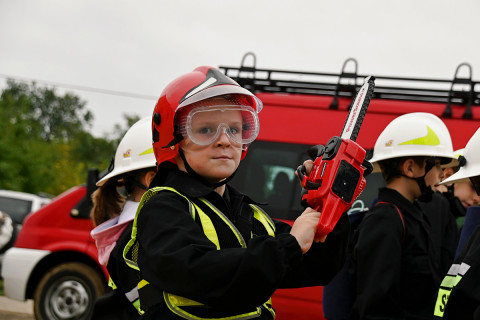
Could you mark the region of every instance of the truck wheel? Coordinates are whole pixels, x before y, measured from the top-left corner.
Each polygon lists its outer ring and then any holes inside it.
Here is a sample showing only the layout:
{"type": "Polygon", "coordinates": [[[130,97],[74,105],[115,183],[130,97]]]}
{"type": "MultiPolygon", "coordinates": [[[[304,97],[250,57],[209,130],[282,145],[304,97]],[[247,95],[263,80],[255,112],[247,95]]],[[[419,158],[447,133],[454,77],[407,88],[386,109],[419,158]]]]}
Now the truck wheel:
{"type": "Polygon", "coordinates": [[[16,238],[16,228],[15,223],[11,217],[6,213],[0,210],[0,254],[4,253],[7,250],[12,247],[14,242],[16,238]]]}
{"type": "Polygon", "coordinates": [[[83,263],[75,262],[70,262],[59,265],[51,269],[43,276],[36,289],[34,295],[34,311],[35,319],[42,320],[85,319],[90,319],[96,298],[105,293],[105,286],[103,276],[91,267],[83,263]]]}

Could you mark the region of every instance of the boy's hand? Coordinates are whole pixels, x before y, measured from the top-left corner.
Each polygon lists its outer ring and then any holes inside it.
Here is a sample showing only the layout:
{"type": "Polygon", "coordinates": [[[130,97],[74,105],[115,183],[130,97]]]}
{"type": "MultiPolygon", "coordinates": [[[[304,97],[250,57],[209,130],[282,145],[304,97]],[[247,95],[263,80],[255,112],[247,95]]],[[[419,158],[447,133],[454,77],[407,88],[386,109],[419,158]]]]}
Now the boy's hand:
{"type": "Polygon", "coordinates": [[[311,248],[313,241],[318,242],[320,241],[324,243],[326,236],[319,238],[315,238],[318,223],[321,214],[313,209],[311,208],[306,208],[305,210],[295,221],[290,232],[296,239],[300,246],[303,254],[305,254],[311,248]]]}
{"type": "MultiPolygon", "coordinates": [[[[318,221],[319,223],[320,213],[311,208],[307,208],[302,214],[295,222],[290,233],[295,236],[297,240],[302,248],[302,252],[305,253],[309,250],[312,244],[312,241],[319,242],[324,242],[326,238],[326,235],[319,238],[315,237],[318,221]],[[296,235],[298,230],[302,228],[306,228],[314,233],[310,239],[310,235],[296,235]],[[309,238],[308,243],[308,247],[304,247],[301,241],[305,241],[306,238],[309,238]],[[304,220],[308,218],[308,227],[306,222],[302,222],[298,220],[304,220]],[[310,215],[307,217],[303,216],[310,215]],[[313,227],[313,229],[310,228],[313,227]]],[[[312,160],[306,160],[303,164],[306,170],[307,176],[311,171],[313,167],[314,163],[312,160]]],[[[297,171],[294,173],[298,176],[297,171]]]]}
{"type": "MultiPolygon", "coordinates": [[[[313,167],[314,163],[312,160],[306,160],[305,162],[304,160],[303,166],[305,167],[306,171],[306,175],[308,175],[311,171],[313,167]]],[[[295,171],[295,174],[298,178],[298,174],[297,171],[295,171]]]]}

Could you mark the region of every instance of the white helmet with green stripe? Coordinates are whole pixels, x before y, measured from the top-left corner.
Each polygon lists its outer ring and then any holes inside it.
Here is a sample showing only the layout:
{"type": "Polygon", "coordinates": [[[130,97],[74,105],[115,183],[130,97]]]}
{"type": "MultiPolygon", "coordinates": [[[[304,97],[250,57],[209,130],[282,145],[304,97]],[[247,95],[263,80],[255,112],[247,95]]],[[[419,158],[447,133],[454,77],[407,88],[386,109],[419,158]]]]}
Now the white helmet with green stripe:
{"type": "Polygon", "coordinates": [[[121,174],[137,170],[156,166],[156,160],[153,151],[152,142],[151,117],[146,117],[136,122],[125,134],[117,148],[113,164],[110,166],[108,174],[97,182],[97,186],[101,186],[109,179],[121,174]]]}
{"type": "Polygon", "coordinates": [[[468,181],[469,178],[473,177],[480,176],[480,127],[470,139],[467,144],[461,156],[465,159],[459,163],[460,167],[459,171],[443,181],[442,180],[442,184],[447,183],[451,183],[463,181],[468,181]]]}
{"type": "Polygon", "coordinates": [[[374,166],[374,171],[379,171],[378,162],[384,160],[395,158],[410,156],[432,156],[441,158],[443,164],[449,163],[455,158],[453,150],[451,137],[447,127],[440,118],[430,113],[417,112],[402,115],[396,118],[387,125],[376,141],[372,157],[370,161],[374,166]]]}

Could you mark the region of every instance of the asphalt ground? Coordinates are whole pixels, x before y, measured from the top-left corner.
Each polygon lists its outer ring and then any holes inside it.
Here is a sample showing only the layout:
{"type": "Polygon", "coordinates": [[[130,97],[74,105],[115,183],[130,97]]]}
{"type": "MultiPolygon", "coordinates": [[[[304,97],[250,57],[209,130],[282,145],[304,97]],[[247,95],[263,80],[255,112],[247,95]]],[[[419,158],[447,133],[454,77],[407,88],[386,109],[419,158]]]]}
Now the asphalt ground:
{"type": "Polygon", "coordinates": [[[4,296],[0,296],[0,320],[34,320],[33,313],[33,300],[28,300],[24,302],[19,301],[10,299],[4,296]]]}

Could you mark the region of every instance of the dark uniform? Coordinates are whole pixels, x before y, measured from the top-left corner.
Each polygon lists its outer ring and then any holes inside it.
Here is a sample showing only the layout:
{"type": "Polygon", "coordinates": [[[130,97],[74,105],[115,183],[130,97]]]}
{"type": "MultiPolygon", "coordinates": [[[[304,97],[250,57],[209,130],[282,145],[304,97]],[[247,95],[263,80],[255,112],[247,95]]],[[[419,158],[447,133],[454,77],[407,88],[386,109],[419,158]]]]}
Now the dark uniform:
{"type": "MultiPolygon", "coordinates": [[[[324,285],[333,277],[343,264],[349,229],[348,219],[345,214],[339,221],[324,243],[314,243],[310,251],[303,255],[295,238],[289,233],[291,228],[288,224],[275,221],[275,237],[269,236],[263,226],[253,216],[253,211],[249,204],[256,204],[253,200],[227,185],[225,193],[223,197],[188,174],[179,170],[170,163],[162,163],[156,176],[150,187],[161,186],[170,186],[199,206],[210,217],[218,236],[220,251],[206,236],[199,219],[193,220],[186,200],[181,196],[173,192],[163,191],[153,196],[143,207],[137,216],[138,261],[141,275],[158,294],[145,303],[140,295],[142,308],[147,310],[143,319],[179,319],[166,305],[162,292],[166,292],[197,301],[210,307],[206,312],[228,310],[240,313],[249,308],[261,306],[269,299],[277,288],[290,288],[308,286],[324,285]],[[201,197],[205,198],[231,221],[246,242],[246,248],[242,248],[234,233],[205,204],[198,200],[201,197]]],[[[267,310],[263,310],[257,319],[271,319],[274,317],[267,310]]]]}
{"type": "Polygon", "coordinates": [[[129,267],[125,262],[123,258],[123,249],[125,245],[130,239],[132,229],[133,221],[131,221],[122,233],[110,255],[107,268],[111,280],[115,284],[116,288],[97,300],[95,304],[94,314],[91,319],[106,320],[127,320],[139,318],[139,313],[133,304],[138,298],[138,291],[136,290],[140,277],[137,271],[129,267]]]}
{"type": "Polygon", "coordinates": [[[354,305],[354,312],[362,319],[431,319],[438,286],[440,282],[439,267],[435,258],[436,256],[425,215],[416,203],[411,203],[394,189],[383,188],[379,190],[378,204],[371,209],[365,216],[355,235],[355,245],[353,253],[354,265],[352,270],[356,287],[356,297],[354,305]]]}
{"type": "Polygon", "coordinates": [[[426,202],[418,201],[419,204],[429,221],[432,240],[435,246],[436,259],[438,264],[440,267],[440,275],[446,274],[454,260],[459,236],[455,214],[451,210],[449,200],[442,194],[438,192],[433,193],[431,201],[426,202]]]}
{"type": "MultiPolygon", "coordinates": [[[[441,284],[434,313],[436,319],[450,319],[475,320],[480,319],[480,287],[479,283],[480,275],[480,226],[477,226],[475,230],[463,248],[441,284]]],[[[480,207],[470,207],[468,210],[478,215],[480,214],[480,207]]]]}

